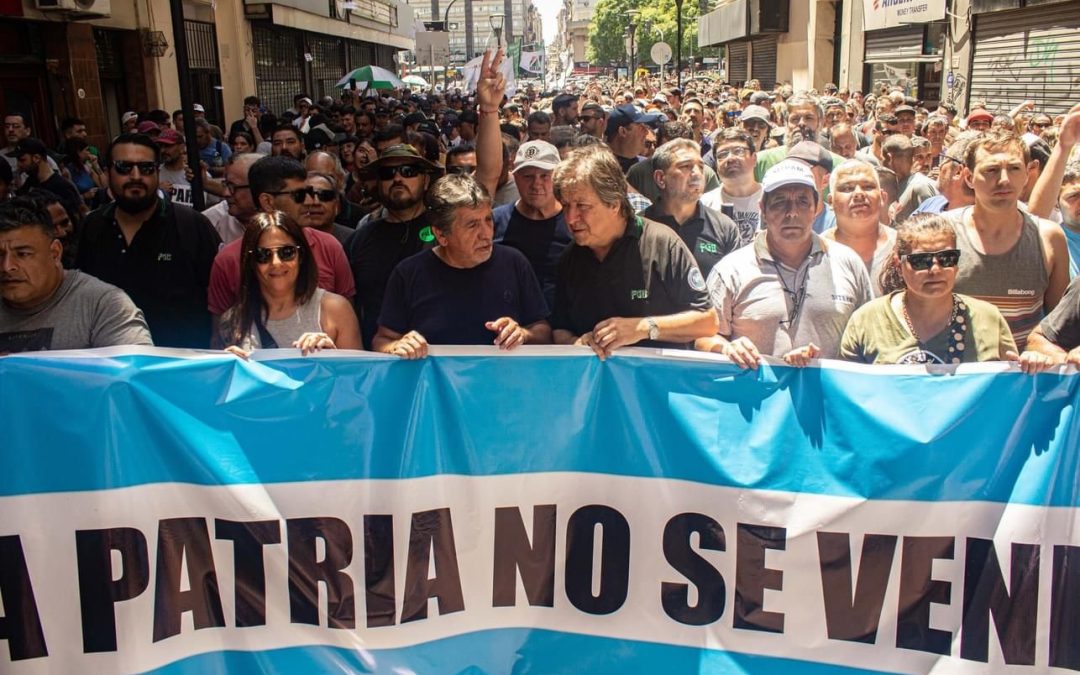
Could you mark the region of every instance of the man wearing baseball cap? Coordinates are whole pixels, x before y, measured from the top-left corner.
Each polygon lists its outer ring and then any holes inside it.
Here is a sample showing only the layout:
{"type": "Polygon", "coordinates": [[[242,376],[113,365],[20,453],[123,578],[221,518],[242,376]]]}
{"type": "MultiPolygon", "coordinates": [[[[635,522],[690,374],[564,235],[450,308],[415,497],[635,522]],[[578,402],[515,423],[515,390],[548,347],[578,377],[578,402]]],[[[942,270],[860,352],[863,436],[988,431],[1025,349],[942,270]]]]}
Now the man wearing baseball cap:
{"type": "Polygon", "coordinates": [[[984,132],[989,130],[994,118],[992,113],[983,108],[976,108],[967,116],[965,129],[968,130],[984,132]]]}
{"type": "Polygon", "coordinates": [[[554,301],[556,267],[563,251],[572,241],[562,213],[562,207],[553,193],[552,174],[560,159],[559,151],[550,143],[538,140],[523,143],[518,150],[511,173],[519,194],[517,202],[496,207],[493,212],[495,227],[495,242],[517,249],[525,255],[540,283],[549,309],[554,301]]]}
{"type": "Polygon", "coordinates": [[[752,243],[723,258],[710,273],[706,285],[719,317],[718,335],[697,340],[696,348],[723,354],[742,368],[756,369],[763,355],[781,357],[788,364],[802,368],[815,358],[837,358],[841,337],[850,314],[871,298],[871,285],[865,263],[851,249],[822,239],[811,229],[820,196],[812,170],[802,161],[785,159],[768,170],[762,180],[762,229],[752,243]]]}
{"type": "Polygon", "coordinates": [[[641,113],[631,104],[624,104],[614,108],[608,116],[605,133],[605,139],[618,160],[624,174],[640,160],[645,148],[645,141],[648,131],[647,125],[653,125],[660,121],[663,115],[659,113],[641,113]]]}
{"type": "Polygon", "coordinates": [[[739,124],[753,139],[756,150],[760,151],[766,148],[770,140],[769,136],[772,128],[772,123],[768,111],[760,106],[751,105],[746,107],[739,117],[739,124]]]}

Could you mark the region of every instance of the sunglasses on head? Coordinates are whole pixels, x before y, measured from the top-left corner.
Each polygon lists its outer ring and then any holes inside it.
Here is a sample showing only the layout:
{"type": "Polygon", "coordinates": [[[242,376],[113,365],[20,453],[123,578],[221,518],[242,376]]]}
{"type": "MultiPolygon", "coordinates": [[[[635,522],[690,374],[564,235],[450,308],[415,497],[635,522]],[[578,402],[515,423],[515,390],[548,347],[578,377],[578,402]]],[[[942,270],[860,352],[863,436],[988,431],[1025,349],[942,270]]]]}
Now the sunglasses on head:
{"type": "Polygon", "coordinates": [[[418,176],[422,173],[419,167],[408,164],[396,166],[383,166],[378,168],[377,175],[380,180],[392,180],[395,176],[399,174],[404,178],[413,178],[418,176]]]}
{"type": "Polygon", "coordinates": [[[335,201],[337,198],[337,192],[329,189],[323,189],[319,190],[309,186],[304,188],[288,191],[271,192],[270,194],[277,196],[284,195],[289,195],[296,204],[303,204],[308,196],[314,196],[318,201],[326,203],[335,201]]]}
{"type": "Polygon", "coordinates": [[[265,248],[267,247],[260,247],[250,251],[258,265],[267,264],[271,262],[275,252],[280,262],[290,262],[296,258],[301,247],[297,245],[284,245],[284,246],[265,248]]]}
{"type": "Polygon", "coordinates": [[[946,249],[934,252],[913,253],[903,256],[903,259],[907,261],[913,270],[918,271],[925,271],[931,269],[935,260],[943,268],[949,268],[956,267],[961,253],[959,249],[946,249]]]}
{"type": "Polygon", "coordinates": [[[112,162],[112,169],[116,171],[119,175],[130,175],[136,167],[142,175],[152,175],[156,174],[158,167],[157,163],[151,161],[133,162],[121,160],[112,162]]]}

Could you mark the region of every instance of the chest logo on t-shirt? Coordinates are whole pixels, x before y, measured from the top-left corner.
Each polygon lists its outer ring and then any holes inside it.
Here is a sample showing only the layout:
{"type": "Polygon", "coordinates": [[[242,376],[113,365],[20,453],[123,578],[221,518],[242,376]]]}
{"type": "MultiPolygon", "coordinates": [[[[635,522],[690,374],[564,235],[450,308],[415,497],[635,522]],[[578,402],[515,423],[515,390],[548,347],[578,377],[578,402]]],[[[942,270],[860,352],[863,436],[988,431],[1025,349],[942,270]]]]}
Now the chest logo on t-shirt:
{"type": "Polygon", "coordinates": [[[157,257],[157,262],[172,262],[172,257],[171,253],[159,253],[157,257]]]}
{"type": "Polygon", "coordinates": [[[420,230],[418,234],[419,239],[425,243],[429,243],[435,240],[435,237],[432,230],[431,226],[426,226],[420,230]]]}
{"type": "Polygon", "coordinates": [[[702,239],[697,239],[697,248],[699,252],[717,254],[718,250],[716,243],[702,239]]]}
{"type": "Polygon", "coordinates": [[[648,289],[632,289],[630,292],[630,300],[647,300],[649,295],[648,289]]]}

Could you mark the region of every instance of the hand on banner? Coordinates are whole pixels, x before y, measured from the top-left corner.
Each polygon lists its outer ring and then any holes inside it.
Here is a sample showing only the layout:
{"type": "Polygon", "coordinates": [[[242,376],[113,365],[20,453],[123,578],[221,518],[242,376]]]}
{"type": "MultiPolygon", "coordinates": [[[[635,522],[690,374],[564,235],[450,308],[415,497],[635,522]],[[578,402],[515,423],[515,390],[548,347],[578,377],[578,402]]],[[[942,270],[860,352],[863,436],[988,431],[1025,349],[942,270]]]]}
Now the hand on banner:
{"type": "Polygon", "coordinates": [[[1073,365],[1080,368],[1080,347],[1077,347],[1068,352],[1066,356],[1065,363],[1073,365]]]}
{"type": "Polygon", "coordinates": [[[325,333],[317,332],[309,332],[301,335],[299,339],[293,343],[293,347],[300,349],[305,356],[321,349],[336,349],[336,346],[332,339],[325,333]]]}
{"type": "Polygon", "coordinates": [[[817,358],[820,354],[820,349],[815,344],[811,343],[803,347],[792,350],[783,355],[783,359],[788,365],[801,368],[808,366],[811,360],[817,358]]]}
{"type": "Polygon", "coordinates": [[[1028,350],[1020,354],[1014,351],[1008,351],[1005,355],[1007,360],[1018,364],[1021,370],[1026,374],[1032,375],[1046,370],[1056,364],[1053,358],[1040,352],[1032,351],[1028,350]]]}
{"type": "Polygon", "coordinates": [[[408,360],[413,360],[425,358],[428,353],[428,344],[425,338],[421,334],[416,331],[410,331],[397,340],[390,349],[390,353],[398,355],[408,360]]]}
{"type": "Polygon", "coordinates": [[[249,360],[250,352],[247,351],[237,346],[229,346],[223,350],[238,357],[244,360],[249,360]]]}
{"type": "Polygon", "coordinates": [[[594,327],[592,334],[597,345],[603,349],[605,356],[609,356],[618,348],[634,344],[648,337],[648,328],[642,328],[645,320],[637,318],[629,318],[613,317],[600,322],[594,327]]]}
{"type": "Polygon", "coordinates": [[[496,333],[494,344],[502,350],[510,350],[526,343],[527,335],[526,330],[519,325],[516,321],[509,317],[502,317],[494,321],[489,321],[484,324],[487,329],[496,333]]]}
{"type": "Polygon", "coordinates": [[[747,369],[756,370],[761,361],[761,356],[756,347],[750,339],[744,336],[731,341],[727,344],[722,353],[742,369],[747,369]]]}
{"type": "Polygon", "coordinates": [[[597,344],[592,332],[587,332],[579,337],[574,343],[575,346],[585,346],[591,348],[602,361],[605,360],[606,356],[604,349],[597,344]]]}
{"type": "Polygon", "coordinates": [[[496,112],[502,103],[506,88],[506,78],[500,69],[504,56],[504,51],[501,47],[494,52],[488,51],[484,53],[478,81],[476,87],[477,102],[481,113],[488,112],[496,112]]]}

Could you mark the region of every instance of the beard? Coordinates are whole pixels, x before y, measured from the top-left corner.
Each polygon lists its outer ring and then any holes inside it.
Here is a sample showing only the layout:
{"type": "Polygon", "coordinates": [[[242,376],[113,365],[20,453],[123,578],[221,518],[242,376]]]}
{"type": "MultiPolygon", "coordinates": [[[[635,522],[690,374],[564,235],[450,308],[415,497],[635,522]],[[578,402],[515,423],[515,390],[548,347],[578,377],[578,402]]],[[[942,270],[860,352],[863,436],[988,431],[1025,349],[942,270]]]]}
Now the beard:
{"type": "Polygon", "coordinates": [[[818,143],[822,143],[816,131],[811,130],[807,128],[799,128],[786,134],[785,139],[785,147],[789,150],[801,141],[808,141],[818,143]]]}
{"type": "Polygon", "coordinates": [[[423,195],[410,194],[406,191],[391,191],[391,194],[383,197],[382,202],[390,211],[401,211],[415,206],[422,201],[423,195]]]}
{"type": "Polygon", "coordinates": [[[118,209],[128,214],[134,214],[142,212],[150,208],[156,203],[158,198],[156,190],[149,190],[141,197],[127,197],[122,192],[115,195],[115,202],[118,209]]]}

